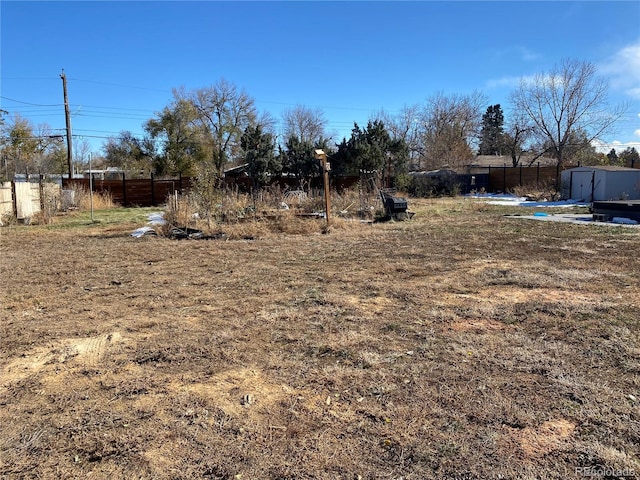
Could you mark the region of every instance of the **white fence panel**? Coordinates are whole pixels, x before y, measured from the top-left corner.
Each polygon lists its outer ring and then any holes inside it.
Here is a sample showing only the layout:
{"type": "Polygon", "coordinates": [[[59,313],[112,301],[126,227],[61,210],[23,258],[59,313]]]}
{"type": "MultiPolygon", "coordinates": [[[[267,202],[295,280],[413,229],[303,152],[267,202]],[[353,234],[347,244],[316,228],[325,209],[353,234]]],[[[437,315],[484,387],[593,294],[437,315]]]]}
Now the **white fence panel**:
{"type": "Polygon", "coordinates": [[[13,215],[13,208],[12,193],[11,182],[4,182],[0,184],[0,218],[6,215],[13,215]]]}
{"type": "Polygon", "coordinates": [[[15,189],[17,212],[17,219],[20,220],[26,219],[31,217],[36,213],[40,211],[40,188],[38,184],[27,182],[15,182],[15,189]]]}

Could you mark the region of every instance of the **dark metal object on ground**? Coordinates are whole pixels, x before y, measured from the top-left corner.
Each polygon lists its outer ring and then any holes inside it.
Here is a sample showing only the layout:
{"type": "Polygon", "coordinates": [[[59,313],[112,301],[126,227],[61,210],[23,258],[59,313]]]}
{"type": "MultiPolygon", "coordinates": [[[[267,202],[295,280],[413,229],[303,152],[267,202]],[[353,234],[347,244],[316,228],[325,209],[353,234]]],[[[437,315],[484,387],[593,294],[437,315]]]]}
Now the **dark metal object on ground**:
{"type": "Polygon", "coordinates": [[[170,238],[175,239],[198,239],[203,237],[203,231],[187,227],[175,227],[170,230],[169,234],[170,238]]]}
{"type": "Polygon", "coordinates": [[[223,232],[212,235],[206,235],[200,230],[187,227],[173,227],[169,232],[169,238],[174,239],[180,240],[185,239],[201,239],[205,240],[224,239],[226,238],[226,234],[222,233],[223,232]]]}
{"type": "Polygon", "coordinates": [[[395,189],[379,189],[380,196],[385,208],[385,212],[389,218],[397,220],[405,220],[410,219],[413,215],[413,213],[407,211],[408,207],[407,198],[395,196],[396,192],[395,189]]]}

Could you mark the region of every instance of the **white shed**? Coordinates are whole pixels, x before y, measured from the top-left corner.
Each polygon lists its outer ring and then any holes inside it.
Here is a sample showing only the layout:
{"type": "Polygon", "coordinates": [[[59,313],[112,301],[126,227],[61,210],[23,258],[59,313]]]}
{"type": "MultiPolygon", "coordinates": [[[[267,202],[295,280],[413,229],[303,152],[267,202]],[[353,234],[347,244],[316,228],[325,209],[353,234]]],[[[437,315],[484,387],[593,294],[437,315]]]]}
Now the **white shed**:
{"type": "Polygon", "coordinates": [[[640,199],[640,169],[610,166],[585,166],[566,170],[561,173],[562,187],[562,199],[581,200],[587,202],[617,200],[635,200],[640,199]]]}

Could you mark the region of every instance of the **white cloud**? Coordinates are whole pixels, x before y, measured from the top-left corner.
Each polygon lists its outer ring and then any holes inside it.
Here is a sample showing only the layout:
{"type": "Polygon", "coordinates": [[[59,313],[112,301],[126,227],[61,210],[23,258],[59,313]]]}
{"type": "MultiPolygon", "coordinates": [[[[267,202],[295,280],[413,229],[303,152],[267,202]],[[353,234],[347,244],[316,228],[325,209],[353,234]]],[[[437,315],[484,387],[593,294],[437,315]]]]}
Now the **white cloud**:
{"type": "Polygon", "coordinates": [[[640,137],[640,129],[638,129],[634,131],[634,135],[638,137],[640,137]]]}
{"type": "Polygon", "coordinates": [[[627,45],[615,53],[600,66],[600,72],[609,77],[612,87],[624,91],[626,95],[634,99],[640,99],[640,40],[634,44],[627,45]]]}
{"type": "MultiPolygon", "coordinates": [[[[623,142],[616,140],[609,142],[598,140],[594,140],[590,143],[596,150],[599,153],[609,153],[611,149],[615,149],[617,153],[620,153],[627,149],[632,147],[640,151],[640,141],[633,141],[623,142]]],[[[635,131],[636,136],[640,137],[640,130],[635,131]]]]}
{"type": "Polygon", "coordinates": [[[487,88],[502,88],[506,87],[510,88],[514,88],[518,86],[520,82],[520,77],[501,77],[503,78],[491,79],[487,80],[487,88]]]}
{"type": "Polygon", "coordinates": [[[487,82],[487,88],[510,88],[514,89],[520,86],[521,82],[530,83],[534,80],[535,76],[522,76],[518,77],[514,76],[508,76],[495,79],[489,79],[487,82]]]}

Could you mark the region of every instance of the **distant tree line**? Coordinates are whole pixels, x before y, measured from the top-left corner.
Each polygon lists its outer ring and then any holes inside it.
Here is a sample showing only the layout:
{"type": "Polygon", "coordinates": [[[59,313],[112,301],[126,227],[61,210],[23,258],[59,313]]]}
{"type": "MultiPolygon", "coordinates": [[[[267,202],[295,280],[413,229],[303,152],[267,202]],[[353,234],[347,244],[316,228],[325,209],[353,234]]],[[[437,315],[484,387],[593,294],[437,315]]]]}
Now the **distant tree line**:
{"type": "MultiPolygon", "coordinates": [[[[375,172],[389,181],[411,170],[454,169],[473,162],[476,155],[507,155],[515,166],[534,162],[542,156],[554,158],[559,166],[571,161],[586,164],[612,164],[637,163],[637,151],[631,148],[617,154],[614,149],[607,155],[596,153],[593,142],[610,132],[627,106],[610,106],[607,100],[607,85],[590,62],[564,60],[549,71],[540,73],[530,80],[524,79],[512,93],[506,113],[500,104],[493,104],[480,92],[463,95],[434,93],[421,104],[406,106],[394,114],[383,111],[375,113],[365,126],[355,123],[348,138],[337,139],[327,128],[327,122],[321,109],[298,106],[286,110],[282,115],[280,132],[276,132],[276,120],[271,114],[257,111],[253,97],[223,78],[212,85],[192,90],[174,89],[172,101],[142,125],[145,134],[140,139],[127,130],[105,140],[101,154],[94,157],[94,165],[116,167],[141,174],[197,176],[205,185],[218,186],[226,169],[243,163],[257,188],[273,175],[294,176],[302,186],[320,172],[313,150],[322,149],[327,153],[333,175],[357,175],[363,172],[375,172]]],[[[45,125],[35,127],[17,115],[7,122],[3,111],[0,150],[3,162],[1,176],[8,177],[17,172],[66,173],[66,144],[45,125]]],[[[86,142],[75,142],[74,157],[85,169],[89,151],[86,142]]]]}

